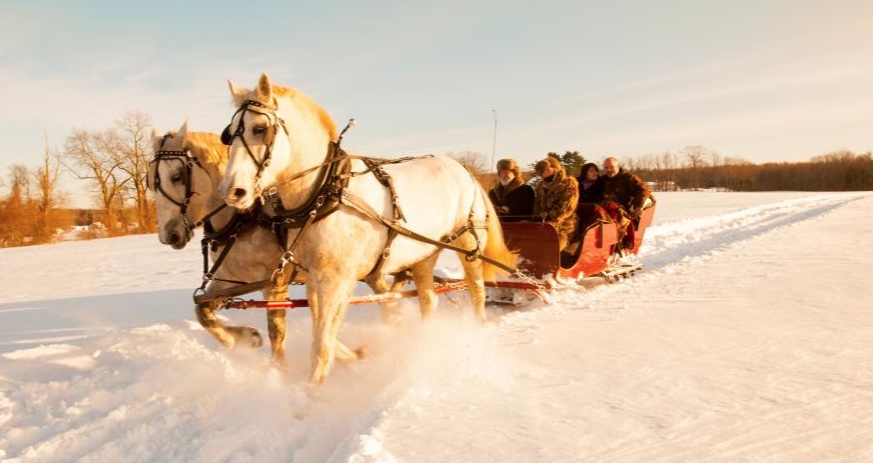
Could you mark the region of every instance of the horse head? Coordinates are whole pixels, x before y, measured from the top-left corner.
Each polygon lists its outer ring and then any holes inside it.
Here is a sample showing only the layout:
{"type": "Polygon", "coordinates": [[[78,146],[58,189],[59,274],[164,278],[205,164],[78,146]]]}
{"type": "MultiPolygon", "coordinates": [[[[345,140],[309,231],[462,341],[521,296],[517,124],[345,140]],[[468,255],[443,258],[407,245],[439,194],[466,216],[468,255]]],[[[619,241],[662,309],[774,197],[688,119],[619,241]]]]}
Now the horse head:
{"type": "Polygon", "coordinates": [[[153,140],[154,158],[150,161],[147,186],[155,193],[159,235],[160,242],[179,250],[184,248],[193,236],[195,225],[205,214],[211,197],[215,197],[224,159],[220,154],[224,150],[217,135],[187,131],[187,120],[177,132],[169,132],[162,135],[157,130],[153,130],[153,140]]]}
{"type": "Polygon", "coordinates": [[[228,80],[233,101],[237,109],[227,127],[222,134],[222,142],[229,146],[228,162],[224,177],[219,189],[226,203],[238,209],[248,209],[265,193],[276,187],[286,206],[298,196],[304,195],[318,172],[307,170],[323,162],[331,141],[336,139],[336,129],[330,117],[306,95],[296,89],[273,85],[268,75],[263,72],[254,90],[241,89],[228,80]]]}

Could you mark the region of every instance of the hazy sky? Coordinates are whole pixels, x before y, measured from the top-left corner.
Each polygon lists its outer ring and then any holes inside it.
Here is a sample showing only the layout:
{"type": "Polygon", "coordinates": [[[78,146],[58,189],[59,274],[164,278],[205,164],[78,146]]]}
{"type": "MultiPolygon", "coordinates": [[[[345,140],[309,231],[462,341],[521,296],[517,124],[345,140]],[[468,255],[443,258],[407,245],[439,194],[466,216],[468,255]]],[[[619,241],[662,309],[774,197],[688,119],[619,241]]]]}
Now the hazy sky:
{"type": "Polygon", "coordinates": [[[193,130],[220,132],[233,114],[226,79],[250,89],[264,70],[279,84],[300,88],[326,108],[340,127],[352,116],[360,124],[345,136],[345,148],[363,154],[386,157],[419,153],[480,152],[490,160],[497,115],[496,157],[514,157],[526,165],[552,151],[578,150],[590,160],[677,151],[692,143],[753,162],[798,161],[841,148],[863,153],[873,149],[873,4],[870,0],[598,1],[576,0],[304,1],[145,1],[4,0],[0,17],[0,78],[4,103],[0,109],[0,174],[5,177],[9,164],[37,165],[44,153],[46,132],[51,147],[61,149],[73,128],[104,130],[129,109],[145,112],[159,131],[177,129],[186,118],[193,130]]]}

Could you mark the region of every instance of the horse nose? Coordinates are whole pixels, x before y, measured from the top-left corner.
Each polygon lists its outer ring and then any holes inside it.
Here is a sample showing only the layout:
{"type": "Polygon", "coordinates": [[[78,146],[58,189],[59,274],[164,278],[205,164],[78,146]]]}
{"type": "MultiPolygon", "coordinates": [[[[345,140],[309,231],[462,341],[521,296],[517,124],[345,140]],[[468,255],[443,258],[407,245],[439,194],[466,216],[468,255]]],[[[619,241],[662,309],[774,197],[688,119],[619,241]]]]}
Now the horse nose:
{"type": "Polygon", "coordinates": [[[240,200],[244,198],[247,194],[247,191],[243,188],[235,188],[231,191],[230,198],[236,200],[240,200]]]}
{"type": "Polygon", "coordinates": [[[182,239],[181,235],[177,232],[172,232],[168,237],[168,244],[173,245],[177,245],[181,243],[182,239]]]}

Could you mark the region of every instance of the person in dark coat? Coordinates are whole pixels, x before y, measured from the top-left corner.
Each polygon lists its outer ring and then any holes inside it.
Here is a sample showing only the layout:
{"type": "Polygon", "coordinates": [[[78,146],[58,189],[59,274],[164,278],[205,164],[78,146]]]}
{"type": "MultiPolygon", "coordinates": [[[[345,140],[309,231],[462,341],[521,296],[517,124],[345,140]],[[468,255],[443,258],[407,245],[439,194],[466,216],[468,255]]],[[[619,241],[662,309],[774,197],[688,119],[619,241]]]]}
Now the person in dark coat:
{"type": "Polygon", "coordinates": [[[595,163],[587,163],[582,166],[581,172],[577,180],[579,187],[579,203],[599,203],[602,199],[604,186],[604,182],[600,175],[599,169],[595,163]]]}
{"type": "Polygon", "coordinates": [[[607,212],[618,226],[621,243],[624,249],[631,250],[634,246],[634,235],[635,229],[631,219],[639,219],[643,207],[647,201],[652,201],[651,193],[645,183],[637,176],[621,169],[618,160],[612,156],[604,160],[604,170],[606,174],[603,178],[604,184],[603,199],[602,203],[607,212]]]}
{"type": "Polygon", "coordinates": [[[637,176],[621,169],[616,158],[610,157],[605,160],[604,167],[606,174],[604,178],[603,199],[604,202],[613,202],[619,205],[633,218],[639,218],[643,205],[651,198],[651,194],[645,183],[637,176]]]}
{"type": "Polygon", "coordinates": [[[579,227],[576,235],[571,241],[581,240],[588,227],[593,224],[600,222],[608,222],[610,219],[605,210],[599,204],[603,198],[604,180],[600,173],[598,166],[594,163],[587,163],[582,166],[581,172],[577,180],[579,187],[579,200],[577,208],[577,214],[579,218],[579,227]]]}
{"type": "Polygon", "coordinates": [[[500,159],[497,165],[499,183],[489,191],[489,198],[492,202],[499,216],[529,216],[533,214],[535,195],[533,187],[525,183],[518,165],[514,159],[500,159]]]}

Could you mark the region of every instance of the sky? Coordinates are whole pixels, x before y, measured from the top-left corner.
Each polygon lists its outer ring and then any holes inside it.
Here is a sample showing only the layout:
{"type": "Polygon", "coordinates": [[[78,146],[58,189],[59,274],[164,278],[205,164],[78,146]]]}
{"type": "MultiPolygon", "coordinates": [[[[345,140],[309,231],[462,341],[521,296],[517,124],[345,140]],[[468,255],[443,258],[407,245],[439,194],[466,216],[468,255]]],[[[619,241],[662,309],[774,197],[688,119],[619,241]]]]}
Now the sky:
{"type": "MultiPolygon", "coordinates": [[[[659,194],[653,225],[646,230],[639,257],[646,269],[615,284],[584,280],[580,289],[554,292],[548,305],[536,299],[517,309],[487,307],[488,323],[473,324],[469,299],[462,292],[441,296],[436,317],[423,324],[415,300],[405,300],[399,325],[381,325],[377,306],[351,307],[338,335],[348,346],[367,348],[364,359],[336,365],[323,387],[307,385],[311,331],[310,312],[302,308],[287,313],[286,373],[269,366],[270,348],[224,350],[196,322],[190,297],[202,271],[197,237],[181,252],[160,244],[155,234],[0,249],[0,275],[16,275],[0,281],[0,460],[11,463],[174,462],[480,463],[577,462],[640,463],[734,462],[863,463],[873,461],[873,316],[867,295],[873,273],[873,254],[866,251],[873,228],[873,193],[742,193],[680,192],[659,194]]],[[[226,325],[251,325],[267,336],[262,309],[219,312],[226,325]]],[[[436,267],[442,274],[457,275],[460,265],[455,254],[443,252],[436,267]]],[[[291,297],[301,297],[304,288],[295,285],[291,297]]]]}
{"type": "Polygon", "coordinates": [[[73,129],[105,130],[127,111],[143,111],[160,132],[178,128],[186,119],[194,130],[220,132],[232,116],[227,79],[250,89],[264,71],[277,83],[300,88],[327,109],[339,126],[354,117],[359,125],[345,137],[345,149],[379,157],[470,151],[492,158],[513,157],[523,164],[534,162],[550,152],[578,151],[595,162],[611,155],[621,158],[678,151],[689,145],[702,145],[723,155],[757,162],[806,160],[813,156],[842,149],[863,152],[873,149],[873,60],[873,4],[867,1],[745,0],[730,2],[671,1],[515,1],[451,0],[438,2],[262,1],[246,5],[231,1],[147,2],[7,0],[0,21],[0,85],[5,103],[0,110],[0,170],[17,163],[36,167],[47,147],[60,150],[73,129]]]}

